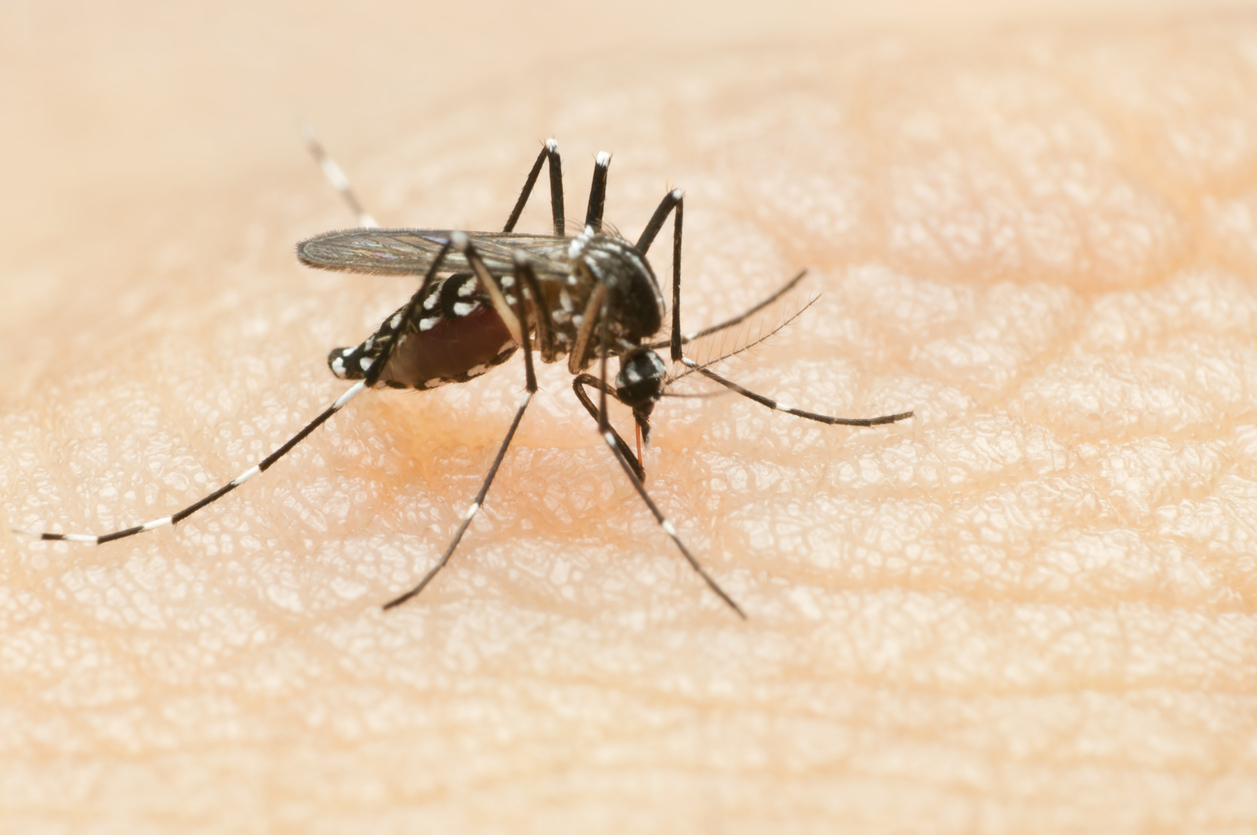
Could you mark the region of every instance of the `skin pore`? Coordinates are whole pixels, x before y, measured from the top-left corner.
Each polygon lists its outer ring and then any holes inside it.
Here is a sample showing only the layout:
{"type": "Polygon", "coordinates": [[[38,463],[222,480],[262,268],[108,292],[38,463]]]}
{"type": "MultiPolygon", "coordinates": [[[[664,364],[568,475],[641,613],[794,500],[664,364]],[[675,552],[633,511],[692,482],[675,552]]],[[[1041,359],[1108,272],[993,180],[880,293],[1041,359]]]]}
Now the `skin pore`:
{"type": "MultiPolygon", "coordinates": [[[[383,226],[500,228],[542,140],[561,141],[569,217],[581,217],[595,152],[613,151],[606,219],[633,239],[669,187],[686,191],[682,319],[691,330],[743,311],[806,266],[801,291],[707,351],[751,340],[819,293],[817,302],[773,339],[721,367],[735,381],[800,408],[858,418],[914,408],[913,421],[872,430],[817,426],[730,395],[665,401],[656,410],[646,486],[693,552],[750,616],[741,622],[701,584],[639,501],[573,396],[562,365],[538,367],[541,387],[483,509],[449,566],[418,599],[387,615],[378,606],[411,585],[442,552],[492,460],[524,386],[518,358],[476,382],[427,393],[367,392],[264,475],[180,526],[100,547],[41,544],[0,532],[1,815],[8,831],[126,827],[132,831],[766,831],[1240,830],[1256,825],[1257,425],[1254,397],[1257,241],[1257,18],[1237,14],[1135,24],[1039,25],[942,37],[887,31],[784,47],[588,58],[501,88],[476,75],[444,107],[371,128],[373,148],[327,103],[309,117],[383,226]]],[[[172,187],[153,180],[110,189],[51,182],[66,205],[30,190],[30,216],[6,244],[0,526],[102,532],[170,514],[258,462],[346,389],[323,365],[330,348],[358,343],[414,289],[406,279],[317,273],[294,264],[295,241],[355,221],[274,115],[246,179],[224,152],[172,187]]],[[[541,184],[519,229],[546,230],[549,197],[541,184]]],[[[670,224],[649,255],[662,284],[670,281],[670,224]]]]}

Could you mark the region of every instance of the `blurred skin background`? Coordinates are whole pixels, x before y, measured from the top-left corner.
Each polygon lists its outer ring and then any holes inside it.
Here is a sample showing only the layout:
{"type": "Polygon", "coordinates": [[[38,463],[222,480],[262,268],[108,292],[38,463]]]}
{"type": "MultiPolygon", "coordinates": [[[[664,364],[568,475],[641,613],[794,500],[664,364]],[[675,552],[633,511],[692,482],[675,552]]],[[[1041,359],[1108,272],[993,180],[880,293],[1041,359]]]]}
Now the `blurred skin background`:
{"type": "MultiPolygon", "coordinates": [[[[647,485],[701,560],[750,614],[742,624],[707,593],[639,504],[572,396],[564,369],[551,367],[485,507],[450,566],[417,602],[384,616],[377,605],[410,585],[442,550],[493,457],[523,385],[518,360],[467,387],[362,397],[262,478],[177,528],[99,548],[40,545],[0,532],[0,821],[5,831],[556,831],[1243,831],[1256,826],[1257,424],[1253,394],[1257,194],[1257,12],[1247,5],[1186,3],[694,4],[127,4],[6,3],[0,10],[1,510],[10,526],[101,532],[169,514],[257,462],[344,390],[323,365],[329,348],[359,343],[414,287],[397,279],[313,273],[294,264],[296,240],[355,222],[300,146],[298,119],[312,123],[383,225],[499,229],[543,140],[555,135],[564,154],[569,217],[582,210],[594,153],[613,151],[607,219],[633,238],[669,187],[686,190],[684,320],[694,328],[742,311],[804,266],[811,272],[801,298],[735,336],[745,339],[820,295],[797,323],[728,369],[735,380],[804,408],[856,417],[915,408],[913,422],[869,431],[815,427],[730,396],[662,404],[647,485]]],[[[546,229],[544,187],[520,229],[546,229]]],[[[665,246],[651,254],[662,282],[669,262],[665,246]]]]}

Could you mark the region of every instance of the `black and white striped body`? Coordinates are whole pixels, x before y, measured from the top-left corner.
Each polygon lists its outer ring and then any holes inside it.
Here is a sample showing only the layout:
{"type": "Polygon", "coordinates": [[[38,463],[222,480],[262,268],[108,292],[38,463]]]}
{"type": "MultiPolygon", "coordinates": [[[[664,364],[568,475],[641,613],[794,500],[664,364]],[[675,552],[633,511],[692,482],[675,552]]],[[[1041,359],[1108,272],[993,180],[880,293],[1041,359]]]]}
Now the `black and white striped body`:
{"type": "MultiPolygon", "coordinates": [[[[606,319],[611,353],[624,356],[662,329],[664,301],[649,263],[631,243],[614,235],[596,234],[588,227],[583,235],[564,240],[486,233],[465,233],[500,289],[507,306],[518,304],[514,258],[526,257],[537,279],[540,298],[525,297],[526,324],[544,362],[554,362],[566,355],[571,373],[585,370],[598,358],[598,340],[590,338],[606,319]]],[[[334,374],[343,379],[364,379],[382,356],[388,359],[372,385],[425,390],[478,377],[512,356],[518,346],[476,274],[462,270],[433,278],[412,302],[395,311],[362,345],[332,350],[327,361],[334,374]]],[[[444,231],[363,229],[326,233],[298,245],[298,257],[306,264],[323,269],[422,274],[454,233],[444,231]]],[[[452,270],[460,267],[458,253],[446,254],[452,270]]]]}
{"type": "Polygon", "coordinates": [[[465,382],[481,375],[510,358],[518,348],[505,324],[478,287],[475,275],[461,273],[439,279],[427,288],[417,311],[407,317],[407,305],[398,309],[365,341],[357,347],[335,349],[328,356],[328,366],[339,379],[362,380],[394,341],[400,342],[392,352],[376,384],[393,388],[427,390],[451,383],[465,382]]]}

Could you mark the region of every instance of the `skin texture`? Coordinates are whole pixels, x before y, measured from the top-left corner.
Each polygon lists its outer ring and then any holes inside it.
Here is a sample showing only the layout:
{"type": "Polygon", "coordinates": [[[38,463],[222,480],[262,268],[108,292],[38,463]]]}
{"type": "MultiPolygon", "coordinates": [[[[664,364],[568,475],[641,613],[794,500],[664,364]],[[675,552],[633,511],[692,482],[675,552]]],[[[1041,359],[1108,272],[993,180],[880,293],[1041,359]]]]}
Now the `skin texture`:
{"type": "MultiPolygon", "coordinates": [[[[806,289],[723,344],[744,343],[820,293],[800,320],[724,369],[739,382],[800,407],[857,417],[915,408],[907,424],[864,430],[810,425],[733,396],[667,401],[657,409],[648,488],[698,557],[751,616],[742,623],[704,588],[642,506],[574,398],[562,366],[539,368],[541,387],[485,506],[449,567],[418,600],[386,616],[378,605],[410,586],[443,550],[495,453],[523,387],[518,359],[473,383],[426,394],[367,393],[264,476],[179,527],[96,548],[0,536],[0,817],[5,831],[918,831],[1245,831],[1257,826],[1257,385],[1257,100],[1257,15],[1198,11],[1185,18],[1034,21],[994,28],[980,7],[944,26],[847,19],[789,6],[763,25],[735,8],[712,35],[695,5],[658,36],[603,9],[601,47],[546,25],[575,9],[424,21],[400,9],[382,48],[335,10],[272,8],[166,20],[123,8],[106,20],[33,8],[8,12],[5,78],[40,78],[5,94],[20,131],[6,161],[0,511],[8,527],[101,532],[169,514],[254,464],[345,390],[323,365],[329,348],[357,343],[415,287],[403,279],[313,273],[294,264],[295,241],[354,221],[299,148],[295,116],[312,121],[384,225],[498,229],[543,139],[556,135],[564,152],[569,216],[581,215],[595,151],[613,150],[607,219],[633,238],[670,186],[686,189],[683,319],[693,329],[741,311],[806,265],[806,289]]],[[[544,186],[519,228],[547,228],[544,186]]],[[[667,233],[651,258],[667,281],[667,233]]]]}

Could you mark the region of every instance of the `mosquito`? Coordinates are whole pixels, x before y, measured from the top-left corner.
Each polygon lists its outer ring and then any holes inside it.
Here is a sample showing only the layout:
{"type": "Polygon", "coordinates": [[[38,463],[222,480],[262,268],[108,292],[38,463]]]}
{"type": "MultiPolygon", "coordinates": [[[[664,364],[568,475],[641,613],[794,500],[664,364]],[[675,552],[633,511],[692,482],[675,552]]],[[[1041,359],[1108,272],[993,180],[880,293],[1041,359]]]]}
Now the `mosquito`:
{"type": "Polygon", "coordinates": [[[327,360],[335,377],[356,382],[282,446],[236,478],[172,515],[102,535],[20,531],[43,540],[104,543],[179,523],[266,470],[364,391],[381,387],[422,390],[475,379],[522,350],[525,391],[488,472],[444,553],[412,588],[383,605],[387,611],[420,595],[449,561],[485,500],[537,388],[533,350],[548,364],[565,358],[577,399],[595,421],[599,433],[647,509],[706,586],[743,619],[747,615],[692,554],[645,488],[641,444],[649,444],[653,409],[677,379],[695,373],[773,410],[824,424],[868,427],[894,423],[914,416],[911,411],[870,418],[841,418],[798,409],[740,386],[684,354],[687,343],[738,325],[794,288],[804,276],[802,272],[749,310],[722,323],[685,335],[680,318],[681,261],[684,197],[680,189],[667,192],[635,243],[604,227],[603,220],[610,154],[597,154],[584,222],[579,234],[567,235],[561,161],[556,140],[547,140],[535,161],[501,233],[380,228],[356,199],[346,176],[305,125],[304,138],[326,176],[358,218],[361,228],[323,233],[297,244],[297,259],[314,268],[349,272],[422,276],[418,290],[358,346],[333,349],[327,360]],[[669,337],[660,340],[668,307],[646,255],[670,215],[673,219],[672,284],[669,337]],[[544,167],[548,170],[552,232],[545,235],[514,231],[544,167]],[[609,423],[608,397],[631,409],[636,431],[636,452],[609,423]],[[665,348],[676,374],[657,351],[665,348]],[[618,359],[619,369],[612,377],[608,362],[618,359]]]}

